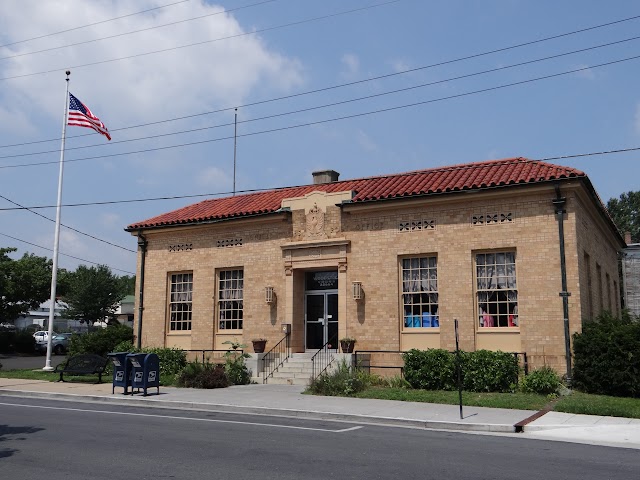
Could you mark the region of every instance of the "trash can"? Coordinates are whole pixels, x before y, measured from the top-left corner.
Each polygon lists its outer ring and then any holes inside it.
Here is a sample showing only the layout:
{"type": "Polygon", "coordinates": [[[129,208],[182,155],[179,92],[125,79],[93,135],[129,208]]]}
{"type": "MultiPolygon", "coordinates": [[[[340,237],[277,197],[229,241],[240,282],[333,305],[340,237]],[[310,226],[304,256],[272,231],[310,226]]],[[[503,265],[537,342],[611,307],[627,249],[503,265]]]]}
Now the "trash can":
{"type": "Polygon", "coordinates": [[[113,368],[112,395],[114,392],[116,387],[123,387],[125,396],[128,392],[128,388],[131,384],[131,377],[130,364],[127,358],[129,352],[114,352],[107,355],[112,360],[113,368]]]}
{"type": "Polygon", "coordinates": [[[139,390],[143,388],[143,395],[147,397],[147,389],[153,387],[157,387],[157,393],[159,394],[160,373],[159,370],[159,359],[158,355],[153,353],[145,354],[130,354],[126,356],[132,365],[132,383],[131,381],[132,391],[135,388],[139,390]]]}

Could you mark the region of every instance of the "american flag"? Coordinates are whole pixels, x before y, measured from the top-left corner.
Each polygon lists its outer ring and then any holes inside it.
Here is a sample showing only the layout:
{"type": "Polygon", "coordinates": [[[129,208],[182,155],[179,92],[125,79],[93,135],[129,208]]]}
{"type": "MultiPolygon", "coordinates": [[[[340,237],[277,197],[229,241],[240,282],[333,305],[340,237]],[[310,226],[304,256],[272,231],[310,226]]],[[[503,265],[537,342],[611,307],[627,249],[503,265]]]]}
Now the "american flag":
{"type": "Polygon", "coordinates": [[[111,140],[111,137],[106,126],[101,122],[99,118],[92,113],[89,108],[73,95],[69,93],[70,98],[68,118],[67,124],[71,126],[78,126],[90,128],[107,137],[108,140],[111,140]]]}

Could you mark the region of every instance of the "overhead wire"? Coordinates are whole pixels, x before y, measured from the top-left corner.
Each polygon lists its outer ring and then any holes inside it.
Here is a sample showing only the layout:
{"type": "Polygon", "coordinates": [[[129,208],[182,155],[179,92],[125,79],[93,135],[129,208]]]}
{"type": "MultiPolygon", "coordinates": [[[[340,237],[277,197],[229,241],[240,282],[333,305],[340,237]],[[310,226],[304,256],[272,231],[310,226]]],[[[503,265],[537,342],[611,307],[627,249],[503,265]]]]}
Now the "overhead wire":
{"type": "Polygon", "coordinates": [[[148,31],[156,29],[188,22],[208,17],[219,15],[274,2],[279,0],[263,0],[263,1],[252,4],[242,6],[229,9],[225,9],[212,13],[190,18],[159,25],[157,25],[133,31],[121,33],[99,38],[82,41],[70,44],[43,49],[35,51],[16,54],[4,57],[0,57],[0,61],[14,58],[21,57],[63,49],[111,39],[148,31]]]}
{"type": "MultiPolygon", "coordinates": [[[[634,56],[566,71],[485,88],[437,98],[400,105],[364,112],[276,128],[211,139],[132,151],[65,160],[65,163],[80,162],[104,158],[110,158],[149,152],[159,151],[217,142],[231,139],[237,137],[249,137],[258,135],[278,132],[339,121],[367,116],[444,101],[503,89],[567,75],[639,59],[640,55],[634,56]]],[[[60,163],[56,161],[48,161],[23,164],[1,165],[0,169],[39,166],[60,163]]]]}
{"type": "MultiPolygon", "coordinates": [[[[191,47],[213,43],[219,41],[242,37],[275,30],[304,24],[336,17],[400,2],[401,0],[390,0],[385,2],[320,16],[306,19],[266,28],[253,30],[249,32],[245,32],[228,36],[172,47],[115,58],[88,63],[65,67],[63,68],[72,69],[77,69],[125,60],[163,53],[191,47]]],[[[61,68],[57,69],[16,75],[0,78],[0,81],[3,81],[51,73],[60,72],[61,68]]]]}
{"type": "MultiPolygon", "coordinates": [[[[183,199],[209,197],[220,197],[232,195],[232,191],[208,192],[207,193],[169,196],[155,197],[148,197],[135,199],[113,200],[93,202],[72,203],[62,204],[64,208],[122,204],[152,202],[157,201],[178,200],[183,199]]],[[[595,156],[619,154],[640,151],[640,146],[636,147],[622,148],[617,149],[565,155],[544,157],[530,160],[537,161],[547,161],[595,156]]],[[[267,191],[277,191],[302,187],[307,185],[292,185],[294,186],[257,188],[253,189],[236,190],[235,194],[246,194],[257,193],[267,191]]],[[[41,209],[56,208],[56,205],[40,205],[38,206],[7,208],[0,208],[0,211],[12,211],[28,209],[41,209]]],[[[379,178],[388,178],[395,175],[380,175],[379,178]]]]}
{"type": "MultiPolygon", "coordinates": [[[[51,251],[51,249],[13,236],[0,232],[0,235],[10,238],[14,240],[49,251],[51,251]]],[[[95,265],[105,265],[102,263],[96,262],[88,260],[61,252],[58,254],[77,260],[95,265]]],[[[120,269],[113,267],[109,267],[110,269],[123,272],[128,274],[135,275],[135,273],[126,270],[120,269]]]]}
{"type": "MultiPolygon", "coordinates": [[[[298,93],[267,99],[215,110],[193,114],[124,127],[112,128],[111,132],[137,128],[165,123],[234,110],[236,108],[244,108],[298,97],[346,87],[405,74],[455,63],[536,44],[585,32],[634,20],[640,19],[640,15],[617,20],[551,36],[520,43],[483,52],[469,55],[422,66],[344,83],[329,86],[298,93]]],[[[30,145],[32,144],[59,141],[58,138],[4,145],[0,145],[0,148],[5,148],[30,145]]],[[[68,136],[67,138],[75,138],[93,135],[93,133],[68,136]]]]}
{"type": "MultiPolygon", "coordinates": [[[[88,237],[92,239],[129,252],[133,253],[137,253],[136,251],[128,248],[105,240],[94,236],[90,234],[83,232],[74,228],[61,223],[60,225],[70,230],[80,234],[88,237]]],[[[18,206],[24,208],[28,211],[49,221],[55,223],[56,221],[46,216],[34,211],[29,208],[22,205],[0,194],[0,197],[8,202],[18,206]]]]}
{"type": "Polygon", "coordinates": [[[132,13],[119,16],[104,20],[67,29],[60,31],[12,42],[0,45],[0,48],[2,48],[18,44],[40,39],[82,29],[129,17],[172,6],[182,3],[188,2],[190,0],[180,0],[172,3],[132,13]]]}
{"type": "MultiPolygon", "coordinates": [[[[249,119],[244,119],[237,122],[241,124],[260,121],[331,107],[408,91],[458,80],[528,65],[606,47],[640,39],[640,35],[629,38],[571,51],[493,68],[471,73],[392,90],[316,106],[249,119]]],[[[226,123],[166,133],[113,141],[108,144],[103,143],[71,147],[66,147],[66,151],[103,147],[109,147],[120,144],[184,134],[234,125],[235,121],[226,123]]],[[[0,160],[3,159],[57,153],[58,150],[42,151],[0,156],[0,160]]]]}

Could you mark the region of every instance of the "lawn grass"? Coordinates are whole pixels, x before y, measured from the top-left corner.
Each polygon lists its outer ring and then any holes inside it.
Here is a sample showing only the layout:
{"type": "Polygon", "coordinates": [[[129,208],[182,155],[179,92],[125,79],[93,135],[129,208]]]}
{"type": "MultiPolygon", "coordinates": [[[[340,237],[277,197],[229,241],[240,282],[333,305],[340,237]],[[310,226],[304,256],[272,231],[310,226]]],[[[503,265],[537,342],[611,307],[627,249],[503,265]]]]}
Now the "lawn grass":
{"type": "MultiPolygon", "coordinates": [[[[463,405],[468,406],[529,410],[540,410],[546,407],[561,412],[590,415],[623,417],[630,418],[640,418],[640,398],[624,398],[590,394],[574,391],[569,395],[563,396],[556,399],[551,399],[544,395],[517,393],[483,393],[463,392],[463,405]]],[[[357,398],[366,398],[457,405],[459,402],[458,391],[434,391],[379,387],[369,387],[364,391],[357,394],[357,398]]]]}
{"type": "MultiPolygon", "coordinates": [[[[530,410],[539,410],[545,407],[549,402],[548,397],[544,395],[517,393],[485,393],[463,392],[463,405],[496,408],[530,410]]],[[[434,391],[379,387],[371,387],[356,395],[359,398],[381,399],[442,404],[459,404],[459,396],[457,391],[434,391]]]]}
{"type": "Polygon", "coordinates": [[[555,411],[570,413],[621,417],[632,418],[640,418],[640,398],[630,398],[588,394],[574,391],[571,395],[567,396],[561,397],[554,407],[555,411]]]}
{"type": "MultiPolygon", "coordinates": [[[[59,373],[47,372],[40,369],[17,369],[15,370],[0,370],[0,378],[7,378],[33,380],[41,380],[54,382],[59,380],[59,373]]],[[[64,374],[65,382],[72,383],[88,383],[95,384],[99,375],[88,375],[76,376],[64,374]]],[[[175,386],[175,375],[169,375],[161,377],[161,386],[175,386]]],[[[110,383],[112,374],[108,369],[102,376],[104,383],[110,383]]]]}

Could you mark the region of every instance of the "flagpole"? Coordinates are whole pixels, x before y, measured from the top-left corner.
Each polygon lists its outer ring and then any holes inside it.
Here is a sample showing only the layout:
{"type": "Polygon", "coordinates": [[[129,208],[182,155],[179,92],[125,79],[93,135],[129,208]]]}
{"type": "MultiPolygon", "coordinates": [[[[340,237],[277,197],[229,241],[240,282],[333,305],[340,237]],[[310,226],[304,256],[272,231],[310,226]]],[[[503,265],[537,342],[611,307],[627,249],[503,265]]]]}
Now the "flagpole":
{"type": "Polygon", "coordinates": [[[51,288],[50,307],[48,329],[46,363],[43,369],[45,371],[53,371],[54,369],[51,365],[51,351],[53,326],[55,314],[57,276],[57,271],[59,247],[59,239],[61,220],[61,213],[63,174],[65,143],[66,131],[69,103],[69,77],[71,72],[67,69],[66,74],[66,88],[61,143],[57,200],[53,258],[51,288]]]}

